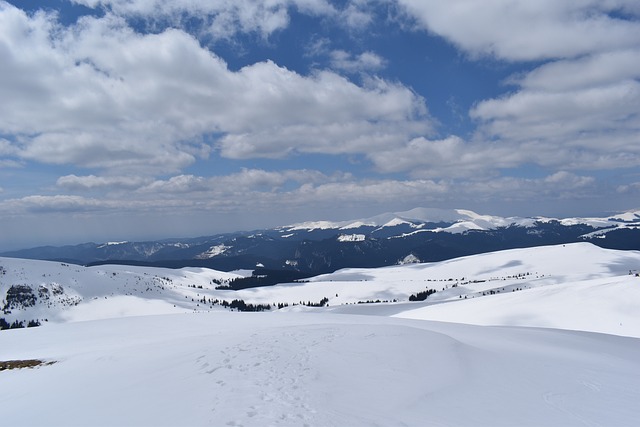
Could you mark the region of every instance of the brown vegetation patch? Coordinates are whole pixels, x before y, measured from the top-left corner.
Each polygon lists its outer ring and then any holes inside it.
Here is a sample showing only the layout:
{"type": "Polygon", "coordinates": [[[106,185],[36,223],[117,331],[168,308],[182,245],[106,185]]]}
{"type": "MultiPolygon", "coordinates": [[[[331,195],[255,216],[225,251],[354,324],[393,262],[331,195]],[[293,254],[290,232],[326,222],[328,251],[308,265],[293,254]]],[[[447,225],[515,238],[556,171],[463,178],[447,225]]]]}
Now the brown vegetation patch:
{"type": "Polygon", "coordinates": [[[33,359],[29,359],[27,360],[20,360],[0,361],[0,371],[13,369],[32,368],[39,366],[46,366],[51,365],[55,363],[55,361],[51,361],[47,362],[41,360],[33,359]]]}

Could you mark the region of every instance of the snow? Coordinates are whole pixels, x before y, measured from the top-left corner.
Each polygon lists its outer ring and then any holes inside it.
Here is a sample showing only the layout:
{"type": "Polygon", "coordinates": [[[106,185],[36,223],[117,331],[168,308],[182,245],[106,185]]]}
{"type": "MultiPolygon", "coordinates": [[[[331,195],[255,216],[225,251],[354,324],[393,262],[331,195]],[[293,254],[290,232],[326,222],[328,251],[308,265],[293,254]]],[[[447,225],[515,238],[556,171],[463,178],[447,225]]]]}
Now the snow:
{"type": "Polygon", "coordinates": [[[355,221],[346,225],[339,228],[339,229],[344,230],[357,228],[369,226],[375,226],[375,223],[359,221],[355,221]]]}
{"type": "MultiPolygon", "coordinates": [[[[454,224],[450,227],[437,229],[441,231],[459,233],[471,229],[477,229],[484,230],[515,225],[526,227],[533,226],[538,219],[532,218],[510,217],[506,218],[488,215],[481,215],[469,210],[457,209],[415,208],[409,211],[381,214],[370,218],[347,221],[317,221],[305,222],[282,227],[284,231],[306,230],[311,231],[315,230],[338,229],[342,230],[358,228],[363,226],[385,228],[401,225],[408,225],[414,228],[421,228],[425,222],[437,223],[442,222],[454,224]]],[[[600,220],[606,223],[608,219],[600,220]]]]}
{"type": "Polygon", "coordinates": [[[204,268],[189,267],[177,270],[173,269],[110,265],[87,267],[55,262],[17,259],[11,258],[0,258],[0,264],[5,272],[0,278],[0,295],[4,297],[12,285],[25,285],[30,287],[37,298],[36,306],[13,309],[2,315],[7,321],[39,319],[46,319],[51,322],[87,320],[124,315],[159,314],[175,312],[173,305],[181,312],[188,312],[202,308],[197,301],[208,291],[213,292],[218,283],[244,276],[240,274],[221,272],[204,268]],[[40,287],[50,290],[40,295],[40,287]],[[54,288],[62,290],[57,293],[53,292],[54,288]]]}
{"type": "Polygon", "coordinates": [[[365,239],[365,235],[363,234],[352,234],[348,235],[344,234],[342,234],[338,236],[337,240],[340,242],[353,242],[364,241],[365,239]]]}
{"type": "Polygon", "coordinates": [[[414,228],[418,227],[417,226],[411,222],[396,217],[382,225],[382,228],[387,227],[392,227],[400,225],[408,225],[414,228]]]}
{"type": "Polygon", "coordinates": [[[602,228],[590,233],[585,234],[580,237],[585,238],[606,238],[608,233],[614,231],[624,229],[640,229],[640,221],[635,223],[628,223],[630,224],[623,223],[619,223],[614,226],[610,226],[606,228],[602,228]]]}
{"type": "Polygon", "coordinates": [[[634,211],[630,211],[609,217],[609,219],[614,221],[635,222],[640,222],[640,210],[636,210],[634,211]]]}
{"type": "Polygon", "coordinates": [[[640,300],[640,278],[628,275],[612,278],[587,280],[564,284],[560,286],[547,286],[520,291],[503,293],[487,298],[477,298],[429,305],[400,312],[394,316],[414,319],[433,320],[481,325],[516,325],[600,332],[640,338],[640,318],[637,305],[640,300]]]}
{"type": "Polygon", "coordinates": [[[421,262],[419,258],[414,255],[415,254],[410,253],[401,260],[398,261],[398,265],[412,264],[421,262]]]}
{"type": "Polygon", "coordinates": [[[208,259],[223,254],[226,250],[232,248],[223,244],[219,245],[216,245],[211,247],[206,251],[196,256],[196,259],[208,259]]]}
{"type": "Polygon", "coordinates": [[[113,246],[120,245],[128,243],[128,241],[120,241],[118,242],[107,242],[100,246],[98,246],[98,248],[102,248],[108,246],[113,246]]]}
{"type": "Polygon", "coordinates": [[[318,229],[322,230],[327,229],[338,229],[344,226],[348,226],[352,221],[335,222],[327,221],[311,221],[291,225],[283,228],[287,231],[305,230],[312,231],[318,229]]]}
{"type": "Polygon", "coordinates": [[[36,304],[5,316],[48,316],[50,321],[37,328],[0,331],[0,361],[34,359],[56,363],[38,368],[0,371],[2,425],[93,426],[103,425],[160,426],[196,425],[249,426],[368,426],[372,425],[513,426],[635,426],[640,416],[640,363],[640,316],[636,315],[640,300],[640,252],[606,250],[584,243],[495,252],[436,263],[403,265],[377,269],[346,269],[298,283],[238,291],[216,290],[212,280],[228,280],[239,275],[200,268],[175,270],[124,266],[82,267],[60,263],[0,258],[0,296],[13,284],[65,290],[55,298],[78,298],[78,304],[36,304]],[[292,307],[264,313],[241,313],[195,306],[202,296],[266,303],[329,300],[329,308],[292,307]],[[422,302],[408,302],[408,296],[428,288],[438,290],[422,302]],[[399,303],[353,304],[361,300],[398,298],[399,303]]]}
{"type": "Polygon", "coordinates": [[[486,229],[472,221],[462,221],[454,224],[448,227],[444,228],[437,228],[432,231],[435,232],[448,232],[454,234],[460,234],[470,230],[482,230],[486,229]]]}
{"type": "Polygon", "coordinates": [[[640,340],[609,335],[526,328],[495,328],[369,316],[285,312],[255,314],[222,312],[218,313],[151,316],[62,324],[0,333],[0,360],[38,358],[57,363],[37,368],[0,372],[4,392],[0,398],[4,425],[90,426],[95,425],[170,426],[187,425],[367,426],[374,425],[536,426],[547,425],[578,426],[588,425],[633,426],[640,415],[639,363],[640,340]]]}

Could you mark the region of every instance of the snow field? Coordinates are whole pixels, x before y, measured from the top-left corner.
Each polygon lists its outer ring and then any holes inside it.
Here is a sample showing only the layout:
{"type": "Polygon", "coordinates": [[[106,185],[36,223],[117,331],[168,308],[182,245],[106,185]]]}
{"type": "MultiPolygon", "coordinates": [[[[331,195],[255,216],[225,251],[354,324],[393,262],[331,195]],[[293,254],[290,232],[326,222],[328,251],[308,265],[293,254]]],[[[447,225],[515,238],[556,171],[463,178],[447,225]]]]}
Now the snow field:
{"type": "Polygon", "coordinates": [[[640,340],[607,335],[529,328],[495,328],[390,318],[319,313],[240,313],[223,312],[139,317],[62,324],[0,333],[0,359],[35,358],[58,361],[52,366],[1,372],[4,392],[0,400],[6,425],[146,425],[163,426],[192,425],[324,425],[448,425],[463,426],[494,425],[632,426],[638,419],[640,340]]]}
{"type": "Polygon", "coordinates": [[[52,296],[31,307],[13,310],[10,315],[51,316],[41,327],[0,331],[0,361],[36,359],[56,363],[32,369],[0,370],[2,425],[21,426],[174,426],[197,425],[230,426],[377,426],[635,426],[640,418],[640,315],[640,279],[629,272],[639,271],[639,252],[606,251],[586,243],[507,251],[429,264],[417,264],[379,269],[347,269],[301,282],[239,291],[215,290],[216,282],[239,276],[205,269],[168,270],[118,266],[82,267],[36,261],[0,259],[5,272],[0,279],[0,290],[4,293],[10,285],[47,286],[52,296]],[[263,303],[329,300],[330,307],[311,308],[300,305],[265,313],[237,313],[198,304],[201,297],[263,303]],[[429,288],[438,290],[422,302],[406,302],[409,295],[429,288]],[[402,303],[354,304],[359,301],[398,298],[402,303]],[[53,297],[54,284],[64,287],[64,293],[53,297]]]}

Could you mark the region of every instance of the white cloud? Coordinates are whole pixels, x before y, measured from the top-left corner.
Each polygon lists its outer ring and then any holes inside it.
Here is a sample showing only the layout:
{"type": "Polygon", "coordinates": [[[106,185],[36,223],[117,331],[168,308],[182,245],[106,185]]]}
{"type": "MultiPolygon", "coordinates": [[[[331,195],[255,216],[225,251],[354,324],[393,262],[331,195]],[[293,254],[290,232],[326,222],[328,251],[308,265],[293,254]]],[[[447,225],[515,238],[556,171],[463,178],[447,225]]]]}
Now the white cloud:
{"type": "Polygon", "coordinates": [[[61,212],[73,213],[91,211],[101,211],[115,204],[113,202],[77,196],[65,195],[43,196],[45,195],[33,195],[17,199],[12,199],[6,200],[0,203],[0,211],[4,211],[13,214],[18,214],[22,212],[42,213],[61,212]]]}
{"type": "Polygon", "coordinates": [[[19,151],[15,146],[11,144],[8,140],[0,138],[0,168],[14,168],[22,166],[21,162],[15,159],[19,151]],[[4,157],[12,157],[10,158],[2,158],[4,157]]]}
{"type": "MultiPolygon", "coordinates": [[[[573,61],[556,62],[539,68],[523,78],[521,89],[504,97],[481,101],[471,111],[471,116],[480,121],[479,138],[495,139],[514,144],[532,160],[543,165],[563,165],[575,169],[609,169],[640,165],[640,147],[637,136],[640,129],[640,83],[631,76],[637,68],[625,72],[627,78],[618,78],[622,73],[615,67],[608,68],[603,62],[611,55],[589,58],[584,77],[579,74],[573,79],[568,77],[577,64],[573,61]]],[[[586,62],[582,59],[576,62],[586,62]]]]}
{"type": "Polygon", "coordinates": [[[560,171],[548,176],[544,179],[544,183],[547,183],[553,185],[561,185],[563,188],[571,190],[591,186],[595,183],[595,179],[592,177],[580,176],[564,171],[560,171]]]}
{"type": "Polygon", "coordinates": [[[206,135],[222,135],[219,147],[221,155],[233,157],[278,157],[291,152],[361,152],[367,149],[361,141],[382,139],[385,144],[398,144],[431,128],[423,99],[404,86],[376,79],[359,86],[334,73],[326,72],[303,76],[268,61],[254,64],[237,71],[230,71],[223,60],[204,48],[190,35],[175,29],[147,35],[136,34],[122,19],[108,14],[102,18],[85,17],[68,29],[58,26],[55,15],[38,13],[32,17],[3,2],[0,6],[0,48],[4,62],[0,70],[0,90],[13,102],[0,104],[0,131],[17,135],[11,146],[22,158],[51,163],[70,163],[85,167],[110,169],[121,175],[177,172],[197,159],[207,157],[213,145],[206,135]],[[335,130],[340,127],[353,130],[342,135],[335,130]],[[325,137],[333,133],[332,141],[325,137]]]}
{"type": "Polygon", "coordinates": [[[397,0],[430,31],[446,38],[463,50],[473,55],[489,55],[508,60],[541,60],[553,58],[569,58],[637,45],[637,35],[640,31],[640,22],[615,18],[612,14],[620,11],[640,17],[640,9],[636,0],[567,0],[563,1],[549,0],[488,0],[480,2],[473,0],[397,0]]]}
{"type": "Polygon", "coordinates": [[[0,156],[4,156],[15,155],[18,153],[18,150],[12,145],[10,141],[6,140],[7,139],[0,138],[0,156]]]}
{"type": "Polygon", "coordinates": [[[621,185],[616,188],[616,192],[620,194],[629,194],[640,193],[640,182],[633,182],[633,183],[621,185]]]}
{"type": "Polygon", "coordinates": [[[339,19],[347,26],[345,27],[356,30],[362,30],[368,27],[374,20],[368,0],[350,0],[345,8],[340,11],[339,19]]]}
{"type": "MultiPolygon", "coordinates": [[[[225,199],[225,210],[234,205],[239,209],[248,209],[256,204],[272,210],[275,202],[279,207],[293,208],[304,205],[313,206],[331,205],[337,203],[396,204],[410,202],[417,203],[421,201],[446,202],[463,199],[471,201],[498,200],[505,198],[513,200],[526,200],[533,196],[543,196],[549,199],[572,197],[579,198],[590,196],[596,184],[595,179],[563,171],[535,179],[509,177],[489,178],[473,178],[443,180],[421,179],[407,180],[385,179],[357,179],[349,175],[327,176],[316,171],[293,171],[269,172],[261,170],[244,170],[239,173],[226,176],[209,178],[187,175],[176,176],[166,180],[159,180],[137,191],[137,202],[149,206],[161,205],[169,201],[172,207],[191,206],[196,202],[200,207],[216,211],[217,202],[225,199]]],[[[128,201],[123,201],[123,205],[129,205],[128,201]]]]}
{"type": "Polygon", "coordinates": [[[386,60],[373,52],[365,52],[357,55],[341,50],[335,50],[330,53],[330,62],[333,69],[335,69],[352,73],[357,72],[363,72],[376,71],[382,69],[386,66],[386,60]]]}
{"type": "Polygon", "coordinates": [[[238,33],[256,33],[265,39],[277,31],[287,27],[290,19],[289,8],[294,7],[300,12],[312,16],[335,16],[337,12],[330,2],[323,0],[219,0],[215,1],[181,0],[74,0],[77,4],[82,4],[92,8],[102,7],[119,16],[134,17],[153,23],[161,21],[169,26],[180,27],[187,24],[193,26],[196,22],[200,24],[200,30],[218,38],[227,38],[232,37],[238,33]]]}
{"type": "Polygon", "coordinates": [[[559,91],[576,90],[584,88],[604,86],[640,78],[640,68],[636,65],[640,63],[640,45],[633,49],[623,49],[586,56],[575,59],[554,61],[539,67],[526,74],[520,79],[514,78],[511,82],[529,90],[546,91],[559,91]]]}
{"type": "Polygon", "coordinates": [[[56,186],[72,190],[92,190],[105,188],[108,189],[136,189],[149,182],[148,178],[133,176],[97,176],[93,175],[83,176],[77,176],[73,174],[59,177],[56,182],[56,186]]]}
{"type": "Polygon", "coordinates": [[[503,145],[497,145],[489,143],[469,143],[456,136],[451,136],[440,140],[431,140],[421,137],[413,139],[401,148],[390,150],[382,150],[370,153],[368,156],[373,162],[379,171],[386,173],[405,172],[409,171],[415,177],[429,178],[444,177],[465,177],[485,175],[496,175],[497,169],[513,167],[526,160],[521,153],[514,151],[503,145]]]}
{"type": "MultiPolygon", "coordinates": [[[[475,58],[487,55],[506,61],[548,61],[507,80],[517,89],[498,97],[477,102],[469,113],[479,126],[475,138],[460,151],[461,143],[452,148],[460,157],[450,156],[455,163],[473,166],[475,157],[477,170],[491,158],[496,159],[488,164],[497,167],[515,167],[530,162],[545,166],[572,170],[609,169],[640,166],[640,147],[637,136],[640,130],[640,37],[640,7],[637,2],[628,0],[612,0],[604,2],[593,0],[541,1],[514,1],[494,0],[478,2],[472,0],[432,1],[399,0],[429,31],[445,38],[475,58]]],[[[408,153],[432,150],[422,143],[420,150],[410,144],[395,163],[412,163],[408,153]]]]}
{"type": "Polygon", "coordinates": [[[235,197],[243,200],[248,193],[265,192],[270,193],[281,192],[283,187],[288,183],[299,185],[303,183],[324,183],[339,180],[349,179],[349,175],[340,174],[332,176],[328,176],[318,171],[308,170],[293,170],[267,171],[259,169],[242,169],[240,172],[224,176],[204,177],[189,175],[181,175],[172,177],[166,180],[157,180],[139,189],[139,194],[178,194],[182,197],[201,197],[208,198],[215,194],[216,197],[235,197]]]}

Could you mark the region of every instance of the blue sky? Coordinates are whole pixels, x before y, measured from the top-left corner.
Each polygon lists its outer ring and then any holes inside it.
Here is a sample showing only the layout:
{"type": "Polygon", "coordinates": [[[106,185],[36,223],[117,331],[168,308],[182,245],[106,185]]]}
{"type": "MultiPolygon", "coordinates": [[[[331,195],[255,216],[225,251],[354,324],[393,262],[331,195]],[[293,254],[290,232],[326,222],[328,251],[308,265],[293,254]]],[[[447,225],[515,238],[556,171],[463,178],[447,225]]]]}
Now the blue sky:
{"type": "Polygon", "coordinates": [[[267,227],[314,219],[350,219],[421,206],[470,209],[494,215],[588,216],[637,209],[640,187],[640,2],[629,0],[508,1],[438,0],[225,0],[206,2],[191,0],[60,0],[0,2],[0,249],[49,244],[191,236],[267,227]]]}

